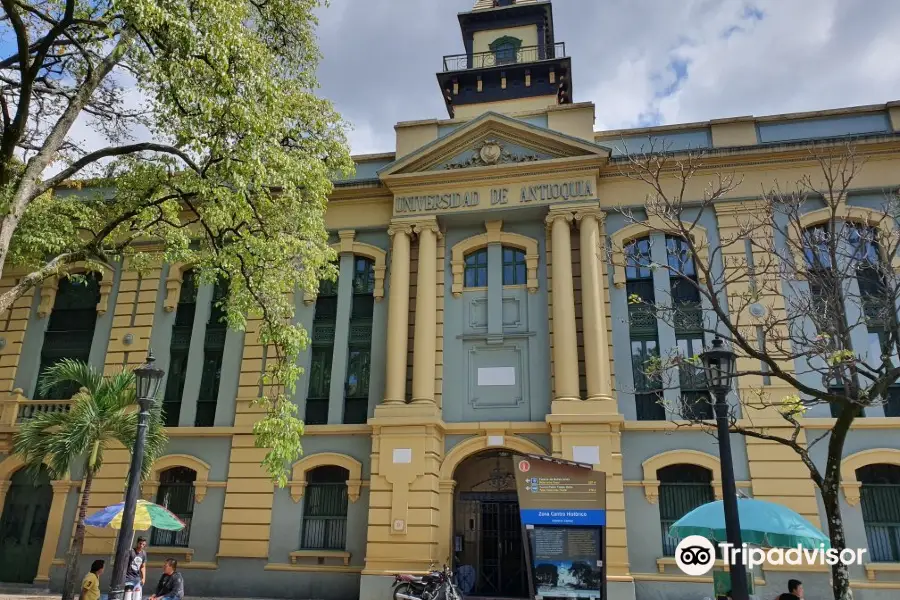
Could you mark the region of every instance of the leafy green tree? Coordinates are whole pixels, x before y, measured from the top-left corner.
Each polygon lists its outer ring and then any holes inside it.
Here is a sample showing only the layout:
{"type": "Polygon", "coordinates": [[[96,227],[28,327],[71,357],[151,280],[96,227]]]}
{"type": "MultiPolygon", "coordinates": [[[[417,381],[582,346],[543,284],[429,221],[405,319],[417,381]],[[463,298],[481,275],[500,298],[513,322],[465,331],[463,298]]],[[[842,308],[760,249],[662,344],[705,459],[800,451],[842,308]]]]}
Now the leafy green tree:
{"type": "Polygon", "coordinates": [[[223,307],[232,328],[244,328],[248,317],[262,318],[261,339],[269,346],[264,395],[259,400],[267,410],[256,428],[258,446],[271,449],[263,464],[283,486],[286,466],[299,456],[302,425],[288,396],[300,372],[295,359],[308,340],[303,328],[293,323],[293,292],[316,292],[319,280],[336,276],[323,217],[332,182],[352,170],[343,122],[329,102],[317,97],[315,71],[320,57],[314,35],[319,0],[1,0],[0,28],[11,54],[0,58],[0,275],[8,277],[14,267],[17,284],[0,296],[0,311],[50,276],[63,275],[77,263],[96,269],[123,260],[127,268],[141,269],[163,261],[192,263],[203,283],[227,278],[229,292],[223,307]]]}
{"type": "MultiPolygon", "coordinates": [[[[74,384],[81,388],[73,397],[70,410],[66,412],[41,412],[22,424],[13,441],[13,453],[21,457],[29,468],[36,470],[44,463],[53,479],[63,479],[73,467],[81,467],[83,477],[75,531],[67,557],[63,600],[72,600],[78,572],[76,567],[84,545],[86,513],[90,498],[93,479],[102,466],[105,451],[118,443],[129,449],[133,447],[137,429],[137,411],[133,410],[136,402],[135,379],[133,372],[127,371],[108,376],[82,362],[66,359],[47,369],[40,383],[43,392],[61,385],[74,384]]],[[[149,475],[153,462],[162,452],[167,442],[159,403],[155,403],[156,408],[152,409],[147,435],[146,451],[143,460],[143,477],[149,475]]]]}

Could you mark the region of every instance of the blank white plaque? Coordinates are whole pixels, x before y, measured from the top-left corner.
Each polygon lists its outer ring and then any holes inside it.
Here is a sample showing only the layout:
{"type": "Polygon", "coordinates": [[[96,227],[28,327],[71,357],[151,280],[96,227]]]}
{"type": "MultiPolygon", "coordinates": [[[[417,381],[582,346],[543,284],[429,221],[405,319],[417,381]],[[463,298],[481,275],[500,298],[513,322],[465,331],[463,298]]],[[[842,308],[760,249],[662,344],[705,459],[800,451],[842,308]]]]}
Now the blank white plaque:
{"type": "Polygon", "coordinates": [[[407,448],[395,448],[393,451],[393,464],[406,464],[411,463],[411,449],[407,448]]]}
{"type": "Polygon", "coordinates": [[[584,463],[585,464],[596,465],[600,463],[599,454],[599,446],[573,446],[573,458],[574,462],[584,463]]]}
{"type": "Polygon", "coordinates": [[[488,437],[488,446],[502,446],[504,443],[504,436],[500,435],[492,435],[488,437]]]}
{"type": "Polygon", "coordinates": [[[478,368],[477,372],[478,380],[478,386],[515,386],[515,367],[490,367],[488,368],[478,368]]]}

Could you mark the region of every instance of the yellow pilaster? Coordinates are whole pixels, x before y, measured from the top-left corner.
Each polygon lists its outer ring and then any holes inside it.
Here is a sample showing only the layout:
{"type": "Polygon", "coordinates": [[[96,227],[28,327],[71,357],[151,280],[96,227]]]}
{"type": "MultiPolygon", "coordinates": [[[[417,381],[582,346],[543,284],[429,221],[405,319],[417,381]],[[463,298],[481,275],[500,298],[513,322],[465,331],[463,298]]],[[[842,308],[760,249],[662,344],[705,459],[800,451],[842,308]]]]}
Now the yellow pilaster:
{"type": "Polygon", "coordinates": [[[60,537],[64,512],[68,495],[71,488],[71,481],[67,480],[52,481],[53,496],[45,532],[35,583],[48,583],[50,578],[50,571],[60,537]]]}
{"type": "Polygon", "coordinates": [[[552,269],[552,314],[553,318],[552,351],[555,390],[554,401],[571,401],[580,399],[578,375],[578,360],[574,294],[571,255],[570,225],[574,216],[570,209],[558,209],[552,206],[545,221],[551,229],[553,262],[552,269]]]}
{"type": "Polygon", "coordinates": [[[389,227],[388,232],[392,239],[389,308],[387,335],[387,356],[385,390],[385,404],[401,404],[405,402],[406,364],[408,337],[409,310],[410,262],[410,237],[413,229],[409,223],[394,223],[389,227]]]}
{"type": "Polygon", "coordinates": [[[392,417],[381,418],[377,416],[369,421],[373,428],[370,492],[365,574],[386,575],[409,570],[426,571],[432,561],[439,562],[445,559],[438,555],[439,518],[441,510],[439,478],[440,464],[443,457],[444,437],[440,421],[433,412],[431,418],[418,412],[434,407],[423,403],[391,411],[392,407],[380,407],[392,412],[392,417]],[[401,412],[414,414],[401,416],[401,412]]]}
{"type": "MultiPolygon", "coordinates": [[[[626,530],[625,503],[622,470],[621,435],[622,417],[596,416],[585,414],[553,414],[546,416],[551,428],[553,455],[568,460],[585,460],[576,454],[576,449],[595,449],[599,462],[593,468],[606,474],[606,509],[607,513],[606,546],[607,575],[613,577],[619,577],[618,581],[630,580],[626,530]]],[[[578,403],[590,407],[597,407],[595,403],[578,403]]]]}
{"type": "Polygon", "coordinates": [[[437,327],[437,274],[434,267],[437,257],[437,240],[440,234],[436,218],[415,223],[414,230],[418,238],[418,261],[416,293],[416,314],[414,336],[414,347],[412,397],[413,403],[435,403],[435,379],[436,371],[435,362],[437,327]]]}
{"type": "Polygon", "coordinates": [[[600,225],[605,217],[599,208],[592,207],[578,210],[574,216],[580,227],[580,243],[581,283],[585,369],[587,388],[587,400],[605,403],[601,411],[616,414],[617,408],[612,393],[608,340],[600,256],[601,246],[600,225]]]}

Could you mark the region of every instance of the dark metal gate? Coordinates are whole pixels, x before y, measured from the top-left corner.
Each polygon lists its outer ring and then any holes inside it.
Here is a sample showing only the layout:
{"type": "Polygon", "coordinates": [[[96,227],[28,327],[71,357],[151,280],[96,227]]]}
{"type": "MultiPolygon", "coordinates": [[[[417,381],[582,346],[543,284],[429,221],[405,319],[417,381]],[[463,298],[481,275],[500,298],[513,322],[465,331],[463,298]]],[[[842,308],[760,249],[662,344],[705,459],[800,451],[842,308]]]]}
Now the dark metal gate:
{"type": "Polygon", "coordinates": [[[0,581],[10,583],[32,583],[37,572],[53,495],[46,469],[41,469],[36,481],[26,469],[21,469],[13,475],[0,522],[0,581]]]}
{"type": "Polygon", "coordinates": [[[522,544],[519,506],[515,492],[495,492],[484,493],[461,493],[456,508],[456,519],[454,543],[454,567],[459,578],[471,580],[459,582],[462,589],[470,596],[514,598],[528,597],[527,572],[522,544]]]}

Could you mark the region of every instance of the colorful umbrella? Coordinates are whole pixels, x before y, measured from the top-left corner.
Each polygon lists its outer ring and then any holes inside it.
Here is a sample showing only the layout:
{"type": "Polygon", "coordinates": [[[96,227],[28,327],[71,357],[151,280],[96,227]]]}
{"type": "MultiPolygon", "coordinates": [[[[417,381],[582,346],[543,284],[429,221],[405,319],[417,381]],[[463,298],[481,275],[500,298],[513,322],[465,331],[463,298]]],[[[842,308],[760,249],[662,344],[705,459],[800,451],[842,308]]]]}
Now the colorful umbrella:
{"type": "MultiPolygon", "coordinates": [[[[178,531],[185,528],[185,523],[164,507],[144,500],[138,500],[136,508],[133,526],[135,530],[146,530],[152,527],[165,530],[178,531]]],[[[85,525],[102,528],[108,527],[120,530],[124,506],[123,502],[105,508],[86,518],[85,525]]]]}
{"type": "MultiPolygon", "coordinates": [[[[776,548],[795,548],[799,545],[804,548],[817,549],[823,546],[827,549],[831,547],[829,538],[796,512],[782,505],[760,500],[740,498],[737,503],[743,542],[761,547],[776,548]]],[[[693,535],[698,535],[717,542],[727,541],[723,504],[721,500],[699,506],[674,523],[669,530],[669,535],[677,539],[681,539],[693,535]]]]}

